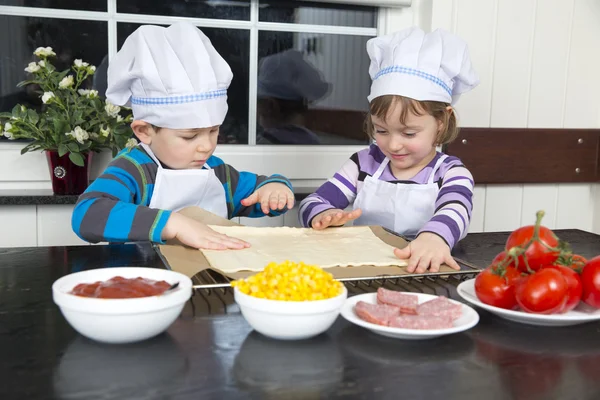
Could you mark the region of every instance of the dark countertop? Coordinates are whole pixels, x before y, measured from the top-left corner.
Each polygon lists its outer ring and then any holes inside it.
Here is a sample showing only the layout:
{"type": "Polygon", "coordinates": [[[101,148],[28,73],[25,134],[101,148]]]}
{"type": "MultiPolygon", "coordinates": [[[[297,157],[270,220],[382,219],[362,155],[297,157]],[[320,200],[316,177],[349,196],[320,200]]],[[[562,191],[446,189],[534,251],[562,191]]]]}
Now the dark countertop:
{"type": "MultiPolygon", "coordinates": [[[[74,205],[77,201],[79,196],[75,195],[54,195],[52,190],[48,189],[7,189],[3,190],[0,190],[0,205],[74,205]]],[[[296,193],[295,196],[297,202],[301,201],[311,193],[296,193]]]]}
{"type": "Polygon", "coordinates": [[[51,189],[7,189],[3,190],[0,190],[0,205],[54,205],[75,204],[79,196],[75,195],[66,195],[62,196],[54,195],[51,189]]]}
{"type": "MultiPolygon", "coordinates": [[[[243,399],[458,399],[462,400],[547,399],[600,399],[600,322],[561,328],[533,327],[505,321],[479,309],[480,323],[467,332],[425,341],[404,341],[384,338],[349,324],[340,317],[329,331],[312,340],[293,342],[273,341],[252,331],[234,306],[227,307],[227,313],[212,313],[203,306],[207,293],[196,294],[178,319],[166,333],[148,341],[131,345],[111,346],[94,343],[75,333],[52,302],[51,285],[56,278],[83,269],[120,266],[162,267],[160,259],[149,244],[129,245],[56,247],[0,250],[0,399],[243,399]]],[[[457,248],[456,255],[471,263],[485,265],[500,251],[507,233],[470,234],[457,248]]],[[[556,231],[561,238],[570,242],[576,252],[588,257],[600,254],[600,236],[574,230],[556,231]]],[[[212,296],[221,296],[216,289],[212,296]]]]}

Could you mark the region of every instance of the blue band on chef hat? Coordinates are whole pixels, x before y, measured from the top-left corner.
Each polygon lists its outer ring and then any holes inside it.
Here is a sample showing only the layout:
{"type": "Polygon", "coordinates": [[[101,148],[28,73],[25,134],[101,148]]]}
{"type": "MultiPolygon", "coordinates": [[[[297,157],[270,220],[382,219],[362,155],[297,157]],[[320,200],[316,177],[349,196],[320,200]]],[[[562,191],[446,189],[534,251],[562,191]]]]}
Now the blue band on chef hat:
{"type": "Polygon", "coordinates": [[[177,96],[148,98],[144,97],[131,97],[131,103],[137,105],[163,105],[182,104],[194,102],[203,101],[225,96],[227,95],[227,89],[221,89],[219,90],[195,94],[177,96]]]}
{"type": "Polygon", "coordinates": [[[375,80],[385,75],[393,73],[398,73],[416,76],[423,78],[432,82],[438,85],[444,89],[449,95],[452,95],[452,89],[436,76],[427,73],[422,71],[411,68],[395,65],[393,66],[387,67],[379,71],[375,76],[373,80],[375,80]]]}

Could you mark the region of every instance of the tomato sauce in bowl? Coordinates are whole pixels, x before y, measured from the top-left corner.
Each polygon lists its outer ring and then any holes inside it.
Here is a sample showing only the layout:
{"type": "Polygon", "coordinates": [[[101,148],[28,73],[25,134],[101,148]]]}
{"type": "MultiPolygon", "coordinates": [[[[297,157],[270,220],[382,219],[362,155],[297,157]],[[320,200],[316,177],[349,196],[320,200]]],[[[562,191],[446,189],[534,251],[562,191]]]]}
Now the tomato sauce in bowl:
{"type": "Polygon", "coordinates": [[[140,277],[134,278],[125,278],[117,276],[105,281],[99,281],[92,283],[81,283],[74,287],[70,294],[84,297],[113,299],[136,298],[160,295],[170,288],[171,284],[163,280],[159,281],[140,277]]]}

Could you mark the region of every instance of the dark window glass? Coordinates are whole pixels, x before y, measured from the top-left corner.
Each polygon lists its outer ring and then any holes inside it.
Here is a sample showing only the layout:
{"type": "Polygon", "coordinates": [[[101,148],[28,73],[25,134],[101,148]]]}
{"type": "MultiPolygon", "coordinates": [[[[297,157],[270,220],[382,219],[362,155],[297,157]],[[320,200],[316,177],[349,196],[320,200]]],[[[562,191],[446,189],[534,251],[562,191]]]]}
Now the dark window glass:
{"type": "MultiPolygon", "coordinates": [[[[220,130],[219,143],[248,144],[248,120],[249,56],[249,30],[210,28],[200,28],[208,36],[215,48],[228,63],[233,73],[233,79],[228,91],[228,104],[229,108],[227,116],[220,130]]],[[[127,37],[138,28],[140,24],[119,23],[117,27],[118,33],[118,48],[120,48],[127,37]]]]}
{"type": "Polygon", "coordinates": [[[12,16],[0,15],[0,112],[9,112],[17,103],[40,110],[42,104],[36,89],[31,85],[26,88],[17,88],[18,83],[26,79],[28,75],[24,70],[30,62],[39,60],[32,54],[37,47],[52,47],[57,56],[51,60],[58,70],[67,69],[75,59],[81,59],[99,68],[107,54],[108,49],[107,40],[107,22],[99,22],[12,16]]]}
{"type": "Polygon", "coordinates": [[[117,12],[124,13],[143,14],[205,18],[215,19],[246,20],[250,20],[250,0],[235,0],[231,1],[211,0],[186,0],[164,1],[130,0],[117,0],[117,12]]]}
{"type": "Polygon", "coordinates": [[[372,28],[376,27],[377,15],[377,7],[356,6],[332,3],[319,3],[303,1],[279,0],[260,0],[259,20],[267,22],[290,23],[324,25],[360,27],[368,27],[372,28]]]}
{"type": "Polygon", "coordinates": [[[0,0],[0,5],[33,7],[62,9],[69,9],[91,11],[107,11],[107,0],[0,0]]]}
{"type": "Polygon", "coordinates": [[[365,48],[369,37],[346,35],[269,32],[259,32],[259,60],[257,126],[257,144],[328,144],[333,145],[368,144],[368,138],[363,129],[363,123],[368,106],[367,98],[370,88],[370,78],[368,74],[369,60],[365,48]]]}

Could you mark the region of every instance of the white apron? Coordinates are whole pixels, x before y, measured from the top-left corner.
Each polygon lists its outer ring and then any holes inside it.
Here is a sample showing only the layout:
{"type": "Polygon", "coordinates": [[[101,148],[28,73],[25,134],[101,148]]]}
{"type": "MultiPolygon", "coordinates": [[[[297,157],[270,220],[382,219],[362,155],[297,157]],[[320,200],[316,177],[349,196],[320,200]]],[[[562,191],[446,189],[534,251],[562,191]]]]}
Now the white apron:
{"type": "Polygon", "coordinates": [[[435,173],[447,155],[441,155],[436,163],[426,184],[416,184],[392,183],[381,180],[379,178],[391,160],[386,157],[373,176],[366,177],[362,188],[354,201],[353,209],[362,209],[362,215],[354,221],[354,225],[380,225],[410,239],[414,238],[420,229],[433,217],[435,210],[435,204],[439,190],[437,183],[433,181],[435,173]]]}
{"type": "Polygon", "coordinates": [[[149,206],[151,208],[177,211],[190,206],[196,206],[224,218],[228,217],[227,205],[224,188],[212,169],[206,163],[203,169],[186,169],[180,170],[164,169],[159,161],[149,147],[142,142],[141,146],[158,165],[158,169],[152,197],[149,206]]]}

